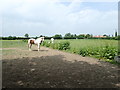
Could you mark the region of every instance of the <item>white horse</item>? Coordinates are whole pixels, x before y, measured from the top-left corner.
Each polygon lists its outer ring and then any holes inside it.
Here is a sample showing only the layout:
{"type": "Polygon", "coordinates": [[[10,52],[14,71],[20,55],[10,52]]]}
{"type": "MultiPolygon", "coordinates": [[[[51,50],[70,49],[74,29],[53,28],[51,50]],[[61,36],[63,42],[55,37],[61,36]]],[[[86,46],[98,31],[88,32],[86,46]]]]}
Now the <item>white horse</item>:
{"type": "Polygon", "coordinates": [[[34,44],[38,45],[38,51],[40,51],[40,44],[44,41],[44,37],[39,37],[41,38],[33,39],[29,39],[28,42],[29,51],[31,51],[31,47],[33,43],[34,44]]]}
{"type": "Polygon", "coordinates": [[[54,43],[54,38],[51,38],[51,42],[54,43]]]}

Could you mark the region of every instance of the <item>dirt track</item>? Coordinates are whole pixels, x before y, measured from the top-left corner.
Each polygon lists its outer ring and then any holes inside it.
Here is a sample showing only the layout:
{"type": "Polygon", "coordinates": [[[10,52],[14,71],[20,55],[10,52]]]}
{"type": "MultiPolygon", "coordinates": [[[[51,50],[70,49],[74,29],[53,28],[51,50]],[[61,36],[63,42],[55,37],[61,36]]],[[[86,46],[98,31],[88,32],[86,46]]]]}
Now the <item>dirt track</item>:
{"type": "MultiPolygon", "coordinates": [[[[23,50],[24,49],[13,48],[13,49],[10,54],[4,54],[3,56],[2,63],[3,69],[2,67],[3,73],[3,88],[49,88],[116,88],[120,87],[120,83],[118,81],[118,76],[119,78],[118,71],[119,69],[117,65],[113,65],[105,62],[99,61],[99,60],[87,57],[83,57],[78,55],[67,53],[60,51],[47,48],[43,47],[40,48],[42,49],[38,52],[34,46],[33,51],[28,51],[27,49],[23,50]]],[[[8,48],[8,49],[12,50],[9,48],[8,48]]]]}

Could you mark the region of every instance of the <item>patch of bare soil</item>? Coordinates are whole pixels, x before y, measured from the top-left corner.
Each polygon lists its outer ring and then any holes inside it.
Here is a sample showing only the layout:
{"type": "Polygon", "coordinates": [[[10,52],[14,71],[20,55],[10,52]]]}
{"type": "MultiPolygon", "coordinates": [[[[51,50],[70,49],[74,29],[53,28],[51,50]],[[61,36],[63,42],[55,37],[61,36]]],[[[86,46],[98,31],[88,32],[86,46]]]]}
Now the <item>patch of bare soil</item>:
{"type": "Polygon", "coordinates": [[[14,54],[12,56],[8,55],[3,55],[2,66],[3,84],[3,88],[119,88],[120,86],[120,84],[118,80],[119,77],[118,72],[119,69],[117,65],[112,65],[112,64],[88,57],[84,57],[77,55],[64,52],[47,48],[43,47],[40,48],[42,49],[38,52],[35,48],[31,51],[25,50],[16,50],[14,54]]]}

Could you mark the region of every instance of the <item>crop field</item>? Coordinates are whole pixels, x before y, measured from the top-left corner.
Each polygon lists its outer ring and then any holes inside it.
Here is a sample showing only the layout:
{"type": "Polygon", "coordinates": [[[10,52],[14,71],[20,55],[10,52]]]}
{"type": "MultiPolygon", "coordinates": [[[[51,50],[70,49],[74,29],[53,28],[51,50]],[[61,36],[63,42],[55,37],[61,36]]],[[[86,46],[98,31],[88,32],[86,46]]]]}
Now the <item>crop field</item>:
{"type": "Polygon", "coordinates": [[[55,40],[54,44],[52,44],[50,43],[49,45],[49,41],[46,41],[45,44],[42,45],[45,46],[52,48],[61,50],[61,49],[59,48],[63,46],[63,48],[65,44],[60,46],[59,44],[62,42],[64,42],[65,43],[66,41],[66,45],[69,44],[67,49],[67,45],[66,47],[65,45],[66,49],[62,49],[63,50],[68,52],[78,54],[84,56],[88,56],[93,57],[107,61],[111,63],[115,63],[114,61],[114,57],[117,55],[118,51],[118,41],[116,40],[109,40],[93,39],[83,39],[77,40],[74,39],[70,40],[55,40]]]}

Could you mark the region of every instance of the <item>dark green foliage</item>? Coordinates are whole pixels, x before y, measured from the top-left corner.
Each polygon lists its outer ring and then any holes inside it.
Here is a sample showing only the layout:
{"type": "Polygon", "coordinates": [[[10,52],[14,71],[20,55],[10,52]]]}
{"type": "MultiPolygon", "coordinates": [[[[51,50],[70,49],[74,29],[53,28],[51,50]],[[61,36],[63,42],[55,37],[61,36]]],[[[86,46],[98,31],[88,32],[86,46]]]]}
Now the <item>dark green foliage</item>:
{"type": "Polygon", "coordinates": [[[92,35],[89,34],[85,35],[85,38],[91,38],[91,36],[92,35]]]}
{"type": "Polygon", "coordinates": [[[55,39],[62,39],[62,35],[56,34],[56,35],[52,37],[55,39]]]}
{"type": "Polygon", "coordinates": [[[91,48],[86,48],[79,50],[78,54],[84,56],[94,56],[100,59],[106,59],[113,60],[115,56],[116,56],[118,52],[116,48],[112,46],[107,45],[103,47],[91,48]]]}
{"type": "Polygon", "coordinates": [[[64,37],[64,39],[76,39],[77,35],[76,34],[74,35],[70,33],[66,33],[64,37]]]}
{"type": "Polygon", "coordinates": [[[16,36],[10,36],[6,39],[11,40],[15,40],[16,38],[16,36]]]}
{"type": "Polygon", "coordinates": [[[116,30],[115,35],[116,38],[118,35],[116,30]]]}
{"type": "Polygon", "coordinates": [[[84,39],[85,37],[85,35],[83,34],[81,34],[76,37],[79,39],[84,39]]]}
{"type": "Polygon", "coordinates": [[[42,43],[42,46],[50,47],[50,43],[45,41],[42,43]]]}
{"type": "Polygon", "coordinates": [[[60,42],[58,45],[58,49],[61,50],[65,50],[70,49],[69,45],[70,47],[70,42],[68,41],[62,41],[64,42],[60,42]]]}
{"type": "Polygon", "coordinates": [[[64,41],[53,43],[49,43],[51,42],[44,41],[42,44],[42,46],[50,47],[51,48],[61,50],[65,50],[70,49],[70,42],[68,41],[64,41]]]}
{"type": "Polygon", "coordinates": [[[30,39],[28,38],[22,37],[10,36],[8,37],[1,37],[2,40],[19,40],[30,39]]]}
{"type": "Polygon", "coordinates": [[[24,36],[27,38],[30,36],[26,33],[24,36]]]}

